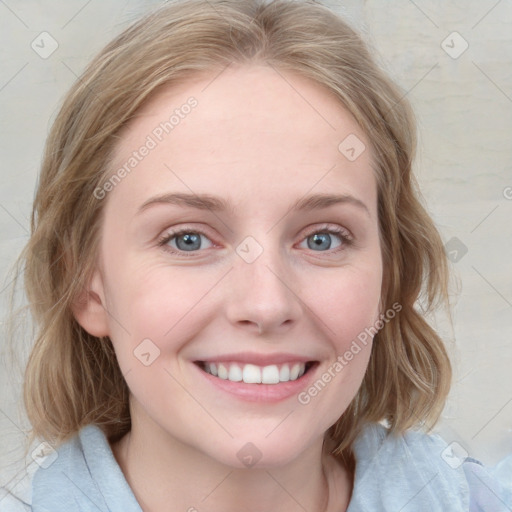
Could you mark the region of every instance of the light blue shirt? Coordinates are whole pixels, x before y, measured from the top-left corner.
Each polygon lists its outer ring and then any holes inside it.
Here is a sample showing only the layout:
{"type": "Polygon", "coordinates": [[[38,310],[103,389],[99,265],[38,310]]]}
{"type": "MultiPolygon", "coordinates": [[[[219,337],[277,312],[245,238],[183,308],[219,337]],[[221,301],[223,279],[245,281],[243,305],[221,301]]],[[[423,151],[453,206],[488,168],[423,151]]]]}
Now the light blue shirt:
{"type": "MultiPolygon", "coordinates": [[[[486,468],[473,458],[460,459],[453,454],[449,445],[440,437],[411,430],[399,437],[389,436],[386,428],[379,424],[368,424],[354,442],[356,469],[353,492],[347,512],[512,512],[512,453],[494,468],[486,468]]],[[[48,466],[40,465],[33,477],[31,491],[32,509],[8,497],[0,502],[0,512],[11,512],[143,512],[114,457],[106,436],[96,425],[87,425],[78,434],[59,448],[48,466]]]]}

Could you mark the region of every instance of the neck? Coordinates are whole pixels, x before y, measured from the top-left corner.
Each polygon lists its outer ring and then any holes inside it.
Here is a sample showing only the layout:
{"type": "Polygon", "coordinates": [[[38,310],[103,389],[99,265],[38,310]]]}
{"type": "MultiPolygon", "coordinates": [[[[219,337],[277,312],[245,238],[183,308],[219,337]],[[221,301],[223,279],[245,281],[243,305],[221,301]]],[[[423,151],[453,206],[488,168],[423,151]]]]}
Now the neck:
{"type": "Polygon", "coordinates": [[[248,512],[272,512],[283,510],[290,512],[338,512],[346,510],[350,498],[352,479],[349,471],[329,454],[321,439],[287,465],[263,469],[251,468],[240,469],[225,465],[192,447],[177,440],[153,424],[148,434],[149,423],[133,422],[131,431],[112,446],[113,453],[143,512],[162,512],[171,510],[197,512],[238,512],[242,509],[248,512]]]}

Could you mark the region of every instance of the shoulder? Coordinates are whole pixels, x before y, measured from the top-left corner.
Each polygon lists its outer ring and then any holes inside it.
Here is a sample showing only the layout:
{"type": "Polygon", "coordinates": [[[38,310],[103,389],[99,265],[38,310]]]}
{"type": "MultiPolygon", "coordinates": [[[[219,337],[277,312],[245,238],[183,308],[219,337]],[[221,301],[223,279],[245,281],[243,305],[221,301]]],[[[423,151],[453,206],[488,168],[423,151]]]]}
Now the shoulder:
{"type": "MultiPolygon", "coordinates": [[[[471,510],[485,512],[509,511],[512,505],[512,482],[509,472],[508,483],[505,475],[507,466],[497,471],[493,471],[474,459],[459,457],[454,452],[453,447],[436,434],[427,434],[418,430],[409,430],[400,435],[396,435],[380,424],[367,424],[354,443],[354,452],[356,459],[356,470],[353,495],[349,512],[379,510],[379,512],[400,510],[407,512],[423,510],[436,511],[467,512],[471,510]]],[[[512,455],[508,458],[512,466],[512,455]]]]}
{"type": "Polygon", "coordinates": [[[140,509],[114,457],[106,436],[97,425],[89,425],[82,428],[79,433],[63,444],[55,451],[51,450],[41,463],[33,478],[32,487],[32,512],[70,512],[93,509],[100,511],[109,511],[115,506],[123,505],[126,511],[140,512],[140,509]]]}

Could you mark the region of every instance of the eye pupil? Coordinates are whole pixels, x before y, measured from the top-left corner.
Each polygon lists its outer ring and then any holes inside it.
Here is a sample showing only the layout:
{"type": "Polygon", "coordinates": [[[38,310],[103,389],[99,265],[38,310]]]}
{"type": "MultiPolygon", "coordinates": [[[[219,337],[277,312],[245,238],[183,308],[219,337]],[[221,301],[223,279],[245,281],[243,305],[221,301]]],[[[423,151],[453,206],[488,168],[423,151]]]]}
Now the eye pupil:
{"type": "Polygon", "coordinates": [[[188,233],[187,234],[183,234],[176,237],[176,244],[178,249],[187,251],[201,248],[200,247],[201,243],[200,234],[188,233]],[[184,245],[179,243],[182,239],[184,245]]]}
{"type": "MultiPolygon", "coordinates": [[[[174,234],[167,243],[171,245],[170,241],[173,241],[178,251],[189,252],[200,251],[202,244],[202,234],[194,231],[188,231],[174,234]]],[[[328,231],[326,232],[316,232],[306,237],[308,248],[314,250],[315,252],[322,251],[328,251],[332,245],[332,234],[328,231]]],[[[336,237],[340,238],[340,235],[336,234],[336,237]]],[[[341,244],[343,247],[343,242],[341,244]]]]}
{"type": "Polygon", "coordinates": [[[316,249],[320,248],[325,249],[329,249],[331,246],[331,238],[329,234],[325,233],[321,233],[319,234],[315,234],[308,238],[308,247],[311,249],[316,249]],[[312,243],[309,242],[310,239],[314,239],[312,243]]]}

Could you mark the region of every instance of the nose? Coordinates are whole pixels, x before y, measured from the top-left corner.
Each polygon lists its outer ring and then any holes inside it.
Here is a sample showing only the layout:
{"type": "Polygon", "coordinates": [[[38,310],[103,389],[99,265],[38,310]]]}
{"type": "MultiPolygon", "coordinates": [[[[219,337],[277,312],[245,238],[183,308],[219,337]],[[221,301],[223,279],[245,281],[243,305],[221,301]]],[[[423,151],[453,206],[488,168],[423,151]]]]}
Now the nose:
{"type": "Polygon", "coordinates": [[[230,280],[227,287],[226,313],[229,321],[236,327],[246,329],[260,335],[264,334],[283,333],[292,328],[303,314],[303,303],[299,295],[297,280],[281,255],[276,255],[278,251],[265,250],[255,261],[249,263],[236,254],[234,267],[230,274],[230,280]]]}

